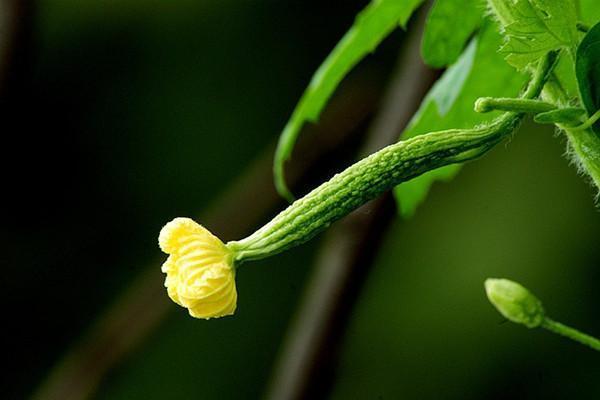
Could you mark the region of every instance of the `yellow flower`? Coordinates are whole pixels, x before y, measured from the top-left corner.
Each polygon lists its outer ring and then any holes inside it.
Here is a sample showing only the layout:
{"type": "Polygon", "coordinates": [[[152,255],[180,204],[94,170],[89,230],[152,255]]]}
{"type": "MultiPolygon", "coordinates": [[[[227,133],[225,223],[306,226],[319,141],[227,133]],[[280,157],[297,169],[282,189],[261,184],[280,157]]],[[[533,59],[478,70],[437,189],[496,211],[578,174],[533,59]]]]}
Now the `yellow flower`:
{"type": "Polygon", "coordinates": [[[175,303],[187,308],[191,316],[206,319],[225,316],[233,314],[236,308],[237,294],[235,283],[235,271],[233,267],[233,258],[229,249],[216,237],[205,228],[188,218],[176,218],[163,227],[159,236],[159,245],[163,252],[170,255],[162,267],[162,271],[166,273],[165,285],[169,296],[175,303]]]}

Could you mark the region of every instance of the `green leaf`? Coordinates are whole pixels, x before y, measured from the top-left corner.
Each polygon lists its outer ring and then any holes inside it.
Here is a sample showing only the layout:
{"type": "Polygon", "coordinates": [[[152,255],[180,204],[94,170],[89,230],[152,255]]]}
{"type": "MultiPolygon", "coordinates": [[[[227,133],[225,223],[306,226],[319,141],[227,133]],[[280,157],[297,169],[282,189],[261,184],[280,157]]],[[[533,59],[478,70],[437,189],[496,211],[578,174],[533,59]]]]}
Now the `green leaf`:
{"type": "Polygon", "coordinates": [[[591,26],[594,25],[600,21],[600,9],[599,5],[598,0],[579,0],[580,18],[583,22],[591,26]]]}
{"type": "Polygon", "coordinates": [[[561,52],[557,63],[553,71],[553,75],[557,82],[564,91],[570,101],[575,101],[579,96],[578,86],[576,78],[575,67],[572,55],[565,52],[561,52]]]}
{"type": "Polygon", "coordinates": [[[573,50],[578,42],[578,34],[576,26],[577,16],[575,2],[571,0],[488,0],[489,5],[503,26],[506,39],[506,43],[502,46],[501,51],[506,54],[506,61],[518,69],[524,69],[530,64],[535,62],[549,51],[565,47],[573,50]]]}
{"type": "Polygon", "coordinates": [[[299,133],[305,122],[316,122],[322,110],[338,85],[344,77],[361,59],[374,50],[381,41],[399,25],[404,26],[413,12],[424,0],[373,0],[357,17],[352,27],[344,36],[313,76],[307,89],[303,94],[290,119],[286,125],[280,137],[274,160],[274,172],[275,184],[278,192],[290,201],[293,197],[286,185],[284,174],[284,164],[290,157],[299,133]]]}
{"type": "Polygon", "coordinates": [[[469,38],[480,25],[483,19],[483,10],[478,0],[437,0],[432,7],[428,15],[422,41],[421,52],[425,63],[433,67],[445,67],[455,62],[461,54],[469,38]]]}
{"type": "MultiPolygon", "coordinates": [[[[600,107],[600,22],[590,29],[581,42],[577,50],[576,57],[576,73],[581,100],[589,116],[595,113],[600,107]]],[[[597,123],[592,126],[595,133],[600,133],[600,123],[597,123]]]]}
{"type": "Polygon", "coordinates": [[[566,124],[576,126],[580,124],[584,121],[586,113],[584,109],[573,107],[568,107],[566,108],[562,108],[540,113],[534,116],[534,122],[542,124],[566,124]]]}
{"type": "MultiPolygon", "coordinates": [[[[497,50],[502,40],[495,26],[487,21],[456,63],[447,70],[423,101],[418,111],[401,137],[405,139],[421,134],[451,128],[468,128],[493,119],[497,113],[481,114],[473,112],[473,104],[479,96],[516,97],[525,82],[525,77],[506,64],[497,50]]],[[[454,177],[460,168],[460,165],[450,165],[427,173],[396,187],[395,193],[401,215],[406,218],[414,214],[418,206],[426,197],[430,187],[436,181],[446,181],[454,177]]]]}

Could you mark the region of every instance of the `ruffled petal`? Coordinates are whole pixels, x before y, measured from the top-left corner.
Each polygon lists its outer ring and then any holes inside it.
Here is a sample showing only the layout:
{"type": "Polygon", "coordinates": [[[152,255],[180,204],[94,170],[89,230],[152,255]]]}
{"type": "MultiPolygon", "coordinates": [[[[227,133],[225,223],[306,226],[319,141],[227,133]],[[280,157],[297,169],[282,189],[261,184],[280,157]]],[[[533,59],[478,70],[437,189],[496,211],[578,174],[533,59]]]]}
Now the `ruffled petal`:
{"type": "Polygon", "coordinates": [[[214,318],[233,314],[237,304],[237,292],[235,282],[235,275],[231,253],[223,243],[206,229],[189,218],[177,218],[165,225],[159,236],[159,244],[162,250],[170,255],[160,269],[166,274],[165,284],[169,297],[176,303],[188,309],[191,316],[198,318],[214,318]]]}

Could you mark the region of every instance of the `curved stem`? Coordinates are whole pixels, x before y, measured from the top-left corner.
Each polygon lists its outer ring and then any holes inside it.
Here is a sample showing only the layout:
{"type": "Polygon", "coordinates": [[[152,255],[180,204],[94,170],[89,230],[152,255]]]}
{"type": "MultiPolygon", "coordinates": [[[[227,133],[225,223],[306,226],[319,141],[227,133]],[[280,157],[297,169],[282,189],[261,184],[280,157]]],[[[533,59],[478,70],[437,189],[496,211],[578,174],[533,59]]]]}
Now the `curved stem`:
{"type": "Polygon", "coordinates": [[[550,331],[578,342],[587,346],[595,350],[600,351],[600,340],[596,338],[581,332],[575,329],[558,322],[546,317],[541,326],[542,327],[550,331]]]}
{"type": "MultiPolygon", "coordinates": [[[[573,127],[557,124],[558,127],[564,130],[569,142],[569,147],[572,151],[577,166],[581,167],[580,170],[591,177],[596,187],[600,190],[600,157],[597,150],[600,149],[600,135],[597,134],[589,127],[583,130],[581,125],[575,129],[573,127]]],[[[564,89],[558,83],[555,77],[552,77],[544,88],[542,94],[542,98],[551,102],[559,104],[567,103],[569,99],[564,89]]],[[[597,113],[594,113],[590,119],[595,117],[597,113]]]]}
{"type": "Polygon", "coordinates": [[[588,118],[585,122],[578,126],[569,129],[574,130],[584,130],[589,128],[596,122],[600,119],[600,110],[597,110],[593,115],[588,118]]]}

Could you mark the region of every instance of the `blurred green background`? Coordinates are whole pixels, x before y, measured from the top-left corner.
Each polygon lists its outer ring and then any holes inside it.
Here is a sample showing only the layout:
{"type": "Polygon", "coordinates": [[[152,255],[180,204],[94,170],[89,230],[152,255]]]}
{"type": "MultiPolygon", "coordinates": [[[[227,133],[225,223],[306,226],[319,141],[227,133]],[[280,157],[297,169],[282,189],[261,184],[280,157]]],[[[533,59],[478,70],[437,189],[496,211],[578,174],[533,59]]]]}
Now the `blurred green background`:
{"type": "MultiPolygon", "coordinates": [[[[157,234],[163,223],[176,216],[194,216],[219,206],[221,193],[257,159],[271,152],[280,131],[314,70],[343,34],[365,1],[332,2],[267,0],[243,1],[48,0],[19,3],[13,27],[18,33],[4,69],[1,112],[6,139],[3,163],[6,184],[5,263],[2,295],[9,338],[4,349],[10,368],[0,377],[6,398],[30,397],[70,348],[85,337],[102,311],[115,303],[147,265],[160,280],[157,234]]],[[[326,399],[396,399],[599,398],[598,357],[592,351],[549,334],[505,323],[487,302],[482,288],[485,277],[507,277],[521,282],[539,295],[554,318],[599,335],[598,304],[600,214],[594,204],[594,192],[564,157],[565,141],[548,130],[526,124],[507,145],[501,145],[481,160],[468,164],[452,184],[438,184],[412,221],[394,220],[349,320],[326,399]]],[[[236,316],[208,322],[193,319],[173,304],[160,324],[106,373],[93,397],[103,399],[223,399],[258,398],[265,393],[275,360],[322,241],[319,237],[306,245],[243,268],[238,275],[239,304],[236,316]]],[[[379,94],[395,63],[404,36],[397,31],[352,74],[379,94]]],[[[312,170],[300,184],[304,191],[350,162],[364,129],[360,124],[348,143],[312,170]]],[[[263,221],[285,205],[280,201],[259,217],[263,221]]],[[[248,196],[239,205],[242,213],[256,194],[247,188],[248,196]]],[[[6,16],[17,2],[2,5],[6,16]]],[[[357,98],[353,102],[374,102],[370,97],[357,98]]]]}

